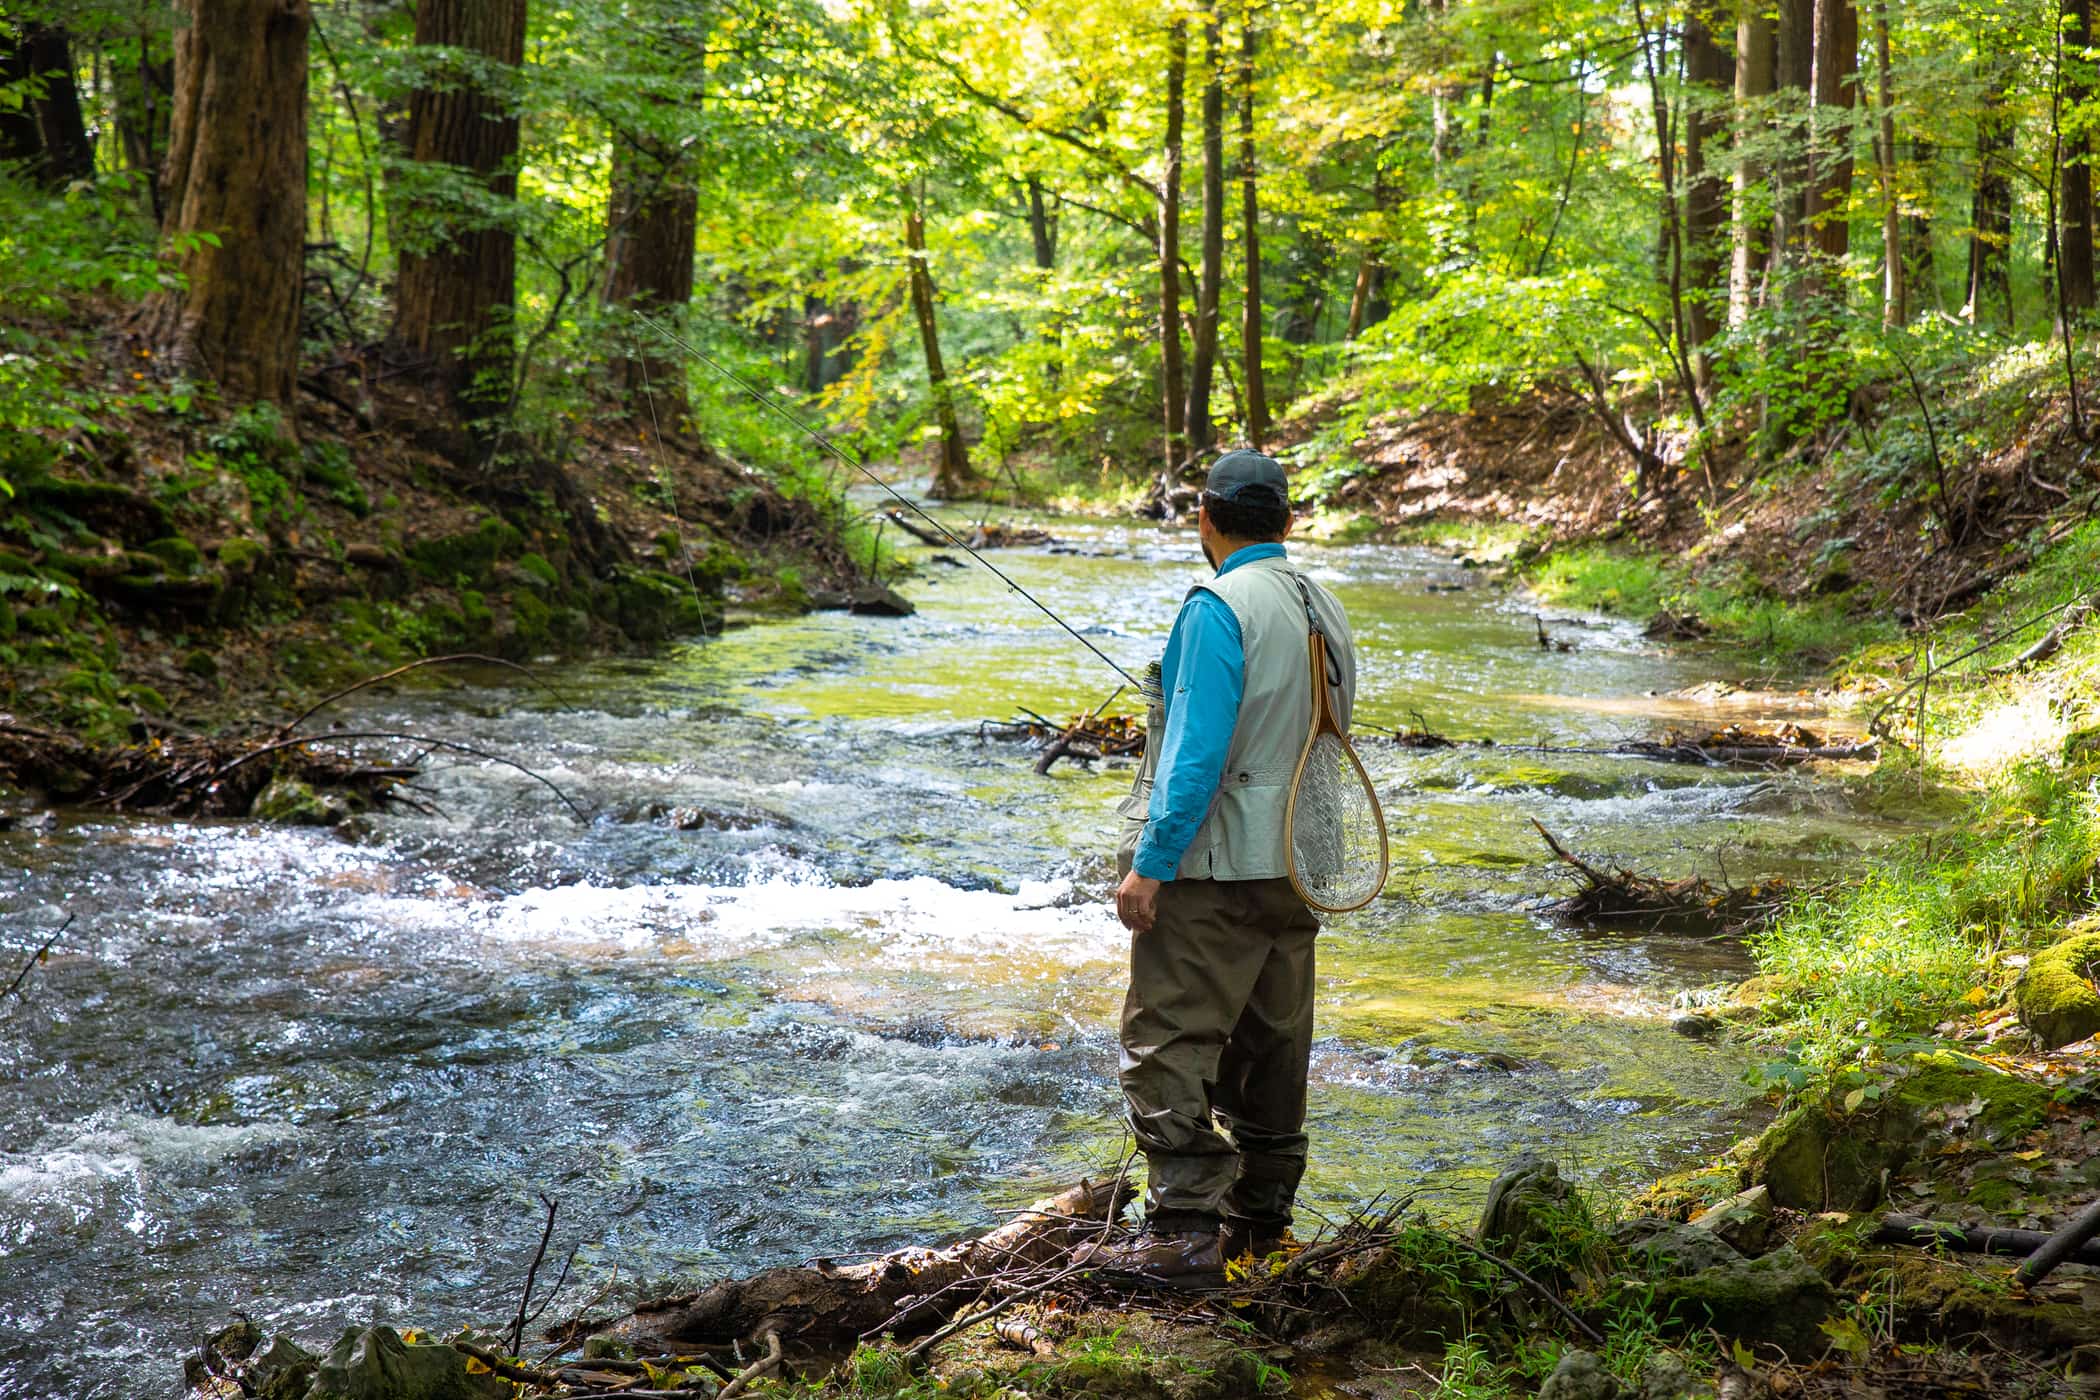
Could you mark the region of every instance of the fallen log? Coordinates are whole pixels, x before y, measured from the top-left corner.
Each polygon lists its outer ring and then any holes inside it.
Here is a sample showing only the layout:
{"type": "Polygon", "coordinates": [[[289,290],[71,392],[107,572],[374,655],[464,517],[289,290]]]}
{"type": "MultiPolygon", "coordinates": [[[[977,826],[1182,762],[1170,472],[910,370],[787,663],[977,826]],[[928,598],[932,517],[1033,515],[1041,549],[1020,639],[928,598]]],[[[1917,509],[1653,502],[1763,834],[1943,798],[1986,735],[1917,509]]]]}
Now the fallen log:
{"type": "Polygon", "coordinates": [[[1810,762],[1870,760],[1878,756],[1878,740],[1852,742],[1827,738],[1796,724],[1788,724],[1769,732],[1749,730],[1737,725],[1696,735],[1667,730],[1662,740],[1624,740],[1605,748],[1540,745],[1508,745],[1505,751],[1573,756],[1641,758],[1654,761],[1749,770],[1772,770],[1810,762]]]}
{"type": "Polygon", "coordinates": [[[885,510],[885,518],[904,532],[922,543],[936,547],[960,546],[973,550],[1049,545],[1056,544],[1054,537],[1040,528],[1008,525],[1002,522],[980,522],[964,530],[949,531],[945,526],[936,528],[914,521],[898,509],[885,510]]]}
{"type": "Polygon", "coordinates": [[[590,1336],[614,1336],[646,1355],[660,1355],[731,1345],[766,1347],[767,1334],[811,1351],[845,1351],[870,1334],[916,1335],[938,1325],[969,1300],[975,1287],[1057,1258],[1103,1229],[1131,1191],[1120,1182],[1082,1180],[1075,1188],[1041,1199],[990,1233],[938,1249],[913,1246],[859,1264],[839,1265],[821,1258],[808,1265],[770,1269],[746,1279],[725,1280],[701,1291],[644,1302],[624,1317],[575,1321],[548,1334],[550,1340],[575,1344],[590,1336]]]}
{"type": "Polygon", "coordinates": [[[1567,850],[1538,820],[1531,821],[1555,857],[1576,872],[1583,884],[1574,894],[1546,905],[1547,912],[1571,921],[1604,925],[1641,925],[1650,929],[1705,935],[1736,934],[1776,916],[1792,889],[1785,880],[1774,880],[1743,887],[1713,884],[1698,875],[1670,881],[1620,868],[1608,870],[1592,865],[1567,850]]]}
{"type": "MultiPolygon", "coordinates": [[[[2008,1227],[1962,1226],[1902,1213],[1884,1215],[1874,1237],[1876,1242],[2003,1256],[2029,1258],[2056,1236],[2049,1232],[2008,1227]]],[[[2100,1244],[2088,1241],[2077,1246],[2058,1261],[2100,1266],[2100,1244]]]]}

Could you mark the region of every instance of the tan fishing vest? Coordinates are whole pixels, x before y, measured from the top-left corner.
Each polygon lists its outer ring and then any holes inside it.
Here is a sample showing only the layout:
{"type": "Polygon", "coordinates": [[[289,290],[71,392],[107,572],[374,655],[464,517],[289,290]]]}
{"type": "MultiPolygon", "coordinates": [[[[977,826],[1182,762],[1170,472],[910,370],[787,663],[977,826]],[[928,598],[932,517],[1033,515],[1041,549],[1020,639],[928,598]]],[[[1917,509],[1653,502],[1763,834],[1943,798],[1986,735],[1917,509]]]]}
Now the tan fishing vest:
{"type": "MultiPolygon", "coordinates": [[[[1312,697],[1307,651],[1307,597],[1319,617],[1341,680],[1332,694],[1337,720],[1348,729],[1356,688],[1355,657],[1346,615],[1334,596],[1281,557],[1257,559],[1195,586],[1224,599],[1239,621],[1244,652],[1244,690],[1219,789],[1177,869],[1175,878],[1234,880],[1277,878],[1289,874],[1284,834],[1290,783],[1310,728],[1312,697]]],[[[1157,751],[1166,730],[1164,696],[1148,708],[1146,751],[1130,794],[1118,805],[1125,824],[1119,851],[1119,873],[1128,873],[1149,807],[1157,765],[1157,751]]]]}

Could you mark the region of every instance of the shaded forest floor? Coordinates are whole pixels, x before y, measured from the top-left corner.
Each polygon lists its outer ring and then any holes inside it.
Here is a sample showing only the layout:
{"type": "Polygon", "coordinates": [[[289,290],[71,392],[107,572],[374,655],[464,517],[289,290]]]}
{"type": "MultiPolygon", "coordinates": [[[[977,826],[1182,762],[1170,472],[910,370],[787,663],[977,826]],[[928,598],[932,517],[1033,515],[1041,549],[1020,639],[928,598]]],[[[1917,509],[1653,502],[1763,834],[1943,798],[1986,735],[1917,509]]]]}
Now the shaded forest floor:
{"type": "Polygon", "coordinates": [[[773,480],[681,432],[657,438],[617,404],[600,404],[552,444],[472,444],[424,373],[371,355],[343,355],[303,380],[295,422],[263,407],[227,412],[181,380],[163,381],[148,352],[129,338],[119,310],[88,305],[37,328],[47,342],[73,348],[65,394],[96,413],[0,435],[0,620],[0,710],[106,741],[281,716],[317,690],[418,656],[475,651],[514,661],[647,647],[721,627],[730,611],[801,611],[863,581],[839,505],[784,493],[773,480]]]}

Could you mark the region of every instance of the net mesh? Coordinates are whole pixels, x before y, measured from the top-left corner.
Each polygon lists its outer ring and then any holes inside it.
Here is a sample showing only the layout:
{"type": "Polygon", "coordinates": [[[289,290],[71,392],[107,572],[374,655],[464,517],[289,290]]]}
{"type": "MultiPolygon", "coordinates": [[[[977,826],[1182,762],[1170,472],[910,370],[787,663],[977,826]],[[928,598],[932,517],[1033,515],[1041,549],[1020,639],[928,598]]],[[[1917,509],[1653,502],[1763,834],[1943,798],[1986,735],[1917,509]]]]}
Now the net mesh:
{"type": "Polygon", "coordinates": [[[1377,799],[1369,782],[1338,735],[1324,731],[1315,736],[1305,756],[1292,807],[1290,839],[1293,876],[1300,893],[1312,907],[1328,912],[1343,912],[1363,906],[1380,892],[1386,873],[1386,851],[1377,799]]]}

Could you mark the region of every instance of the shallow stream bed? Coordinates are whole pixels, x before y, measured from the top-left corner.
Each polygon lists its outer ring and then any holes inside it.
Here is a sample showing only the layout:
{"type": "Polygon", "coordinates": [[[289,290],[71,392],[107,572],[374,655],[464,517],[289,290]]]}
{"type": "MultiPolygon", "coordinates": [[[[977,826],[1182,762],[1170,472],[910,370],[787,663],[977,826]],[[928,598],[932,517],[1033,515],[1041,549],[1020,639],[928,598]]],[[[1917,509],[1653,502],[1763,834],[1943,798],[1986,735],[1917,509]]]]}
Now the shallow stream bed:
{"type": "MultiPolygon", "coordinates": [[[[508,1315],[539,1231],[538,1191],[560,1200],[555,1253],[577,1252],[564,1298],[958,1233],[1119,1153],[1114,1034],[1126,939],[1106,906],[1114,810],[1130,769],[1063,765],[1039,779],[1025,747],[980,738],[980,720],[1089,709],[1114,687],[1107,670],[981,571],[932,565],[906,587],[920,611],[906,620],[824,615],[733,630],[659,658],[550,670],[551,693],[494,677],[467,687],[363,698],[343,717],[475,743],[530,764],[596,814],[584,825],[520,773],[471,761],[431,776],[439,816],[386,815],[353,834],[64,815],[56,831],[0,833],[0,920],[12,967],[65,912],[77,920],[21,1005],[0,1006],[0,1399],[177,1394],[173,1357],[236,1311],[314,1342],[373,1319],[438,1326],[508,1315]]],[[[1673,998],[1740,978],[1748,964],[1731,945],[1561,928],[1530,911],[1560,880],[1527,820],[1536,816],[1573,847],[1671,874],[1832,871],[1889,830],[1851,811],[1828,775],[1762,776],[1471,747],[1416,755],[1365,737],[1362,750],[1387,799],[1396,868],[1386,897],[1323,938],[1307,1205],[1332,1214],[1377,1193],[1413,1193],[1434,1216],[1464,1219],[1495,1171],[1522,1150],[1548,1152],[1604,1186],[1630,1183],[1710,1151],[1742,1128],[1744,1053],[1673,1032],[1673,998]]],[[[1562,619],[1570,654],[1537,647],[1529,603],[1425,550],[1307,546],[1299,552],[1351,609],[1363,664],[1361,719],[1397,726],[1417,713],[1451,736],[1581,746],[1727,716],[1667,694],[1731,669],[1727,657],[1668,654],[1619,621],[1562,619]]],[[[1191,533],[1056,522],[1067,549],[1003,552],[998,561],[1130,669],[1155,656],[1198,557],[1191,533]]]]}

